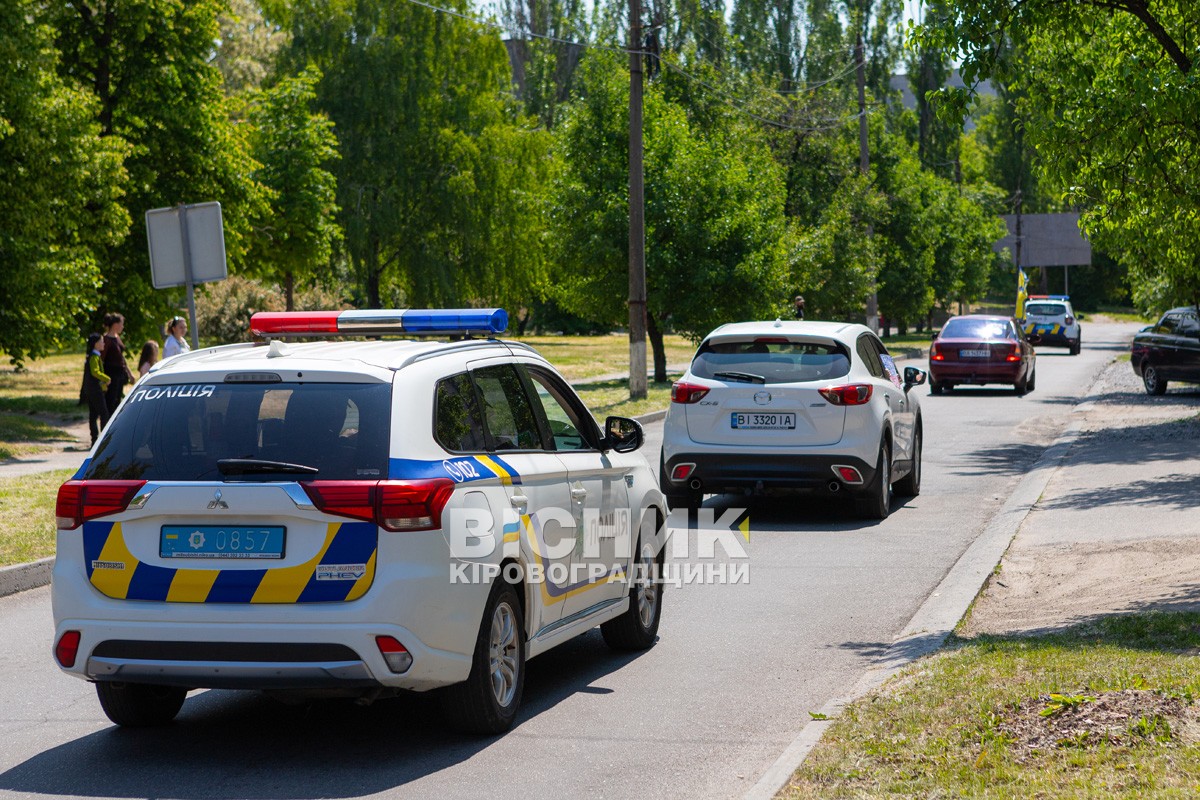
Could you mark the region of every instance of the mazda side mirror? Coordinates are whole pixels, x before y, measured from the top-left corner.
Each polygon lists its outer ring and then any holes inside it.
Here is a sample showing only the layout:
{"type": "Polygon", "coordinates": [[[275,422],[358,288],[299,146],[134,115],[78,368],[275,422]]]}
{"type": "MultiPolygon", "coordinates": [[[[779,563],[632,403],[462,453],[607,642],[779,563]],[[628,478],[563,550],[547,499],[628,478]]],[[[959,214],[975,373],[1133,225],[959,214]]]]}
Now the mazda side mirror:
{"type": "Polygon", "coordinates": [[[927,379],[927,373],[916,367],[909,366],[904,368],[903,376],[905,392],[914,386],[921,385],[925,383],[927,379]]]}

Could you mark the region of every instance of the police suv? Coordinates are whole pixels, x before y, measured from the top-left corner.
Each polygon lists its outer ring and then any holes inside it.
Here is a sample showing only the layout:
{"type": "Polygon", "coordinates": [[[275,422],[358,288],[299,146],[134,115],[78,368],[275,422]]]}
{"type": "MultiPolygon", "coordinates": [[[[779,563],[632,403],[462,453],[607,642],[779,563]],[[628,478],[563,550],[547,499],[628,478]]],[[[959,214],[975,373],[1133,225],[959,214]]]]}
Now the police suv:
{"type": "Polygon", "coordinates": [[[132,389],[77,474],[62,486],[57,497],[57,558],[53,572],[54,656],[63,671],[94,683],[104,712],[118,725],[149,726],[172,721],[192,688],[232,688],[374,698],[403,690],[440,690],[447,717],[461,729],[495,734],[511,726],[521,700],[526,660],[600,624],[604,639],[618,649],[648,649],[655,641],[660,618],[664,499],[641,454],[642,430],[634,420],[610,416],[602,430],[560,374],[531,347],[494,338],[508,323],[503,309],[258,313],[251,330],[264,341],[206,349],[165,360],[132,389]],[[347,341],[355,335],[441,336],[429,339],[347,341]],[[340,341],[294,342],[286,337],[338,336],[340,341]]]}
{"type": "Polygon", "coordinates": [[[1081,326],[1067,295],[1032,295],[1027,298],[1024,308],[1025,316],[1023,331],[1026,335],[1038,337],[1038,346],[1068,347],[1070,355],[1078,355],[1081,349],[1081,326]]]}

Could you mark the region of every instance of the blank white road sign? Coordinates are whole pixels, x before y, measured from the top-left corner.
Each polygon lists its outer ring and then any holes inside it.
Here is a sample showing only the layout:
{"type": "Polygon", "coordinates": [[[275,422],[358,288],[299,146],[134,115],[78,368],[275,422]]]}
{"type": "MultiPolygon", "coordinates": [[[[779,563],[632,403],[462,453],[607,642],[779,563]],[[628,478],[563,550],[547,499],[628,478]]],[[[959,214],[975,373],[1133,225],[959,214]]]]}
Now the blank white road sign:
{"type": "Polygon", "coordinates": [[[181,216],[186,216],[192,283],[201,283],[222,280],[227,277],[227,270],[220,202],[210,202],[146,211],[146,219],[153,287],[159,289],[185,285],[187,281],[183,252],[183,233],[181,216]]]}

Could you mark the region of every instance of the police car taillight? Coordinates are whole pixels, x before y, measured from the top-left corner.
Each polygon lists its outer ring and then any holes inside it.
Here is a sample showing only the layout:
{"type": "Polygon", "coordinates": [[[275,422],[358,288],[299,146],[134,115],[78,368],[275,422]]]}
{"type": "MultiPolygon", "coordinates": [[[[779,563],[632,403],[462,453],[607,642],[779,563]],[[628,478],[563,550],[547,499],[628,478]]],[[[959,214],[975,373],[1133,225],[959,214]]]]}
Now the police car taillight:
{"type": "Polygon", "coordinates": [[[400,642],[391,636],[376,636],[376,644],[390,671],[397,674],[405,672],[412,665],[412,656],[400,642]]]}
{"type": "Polygon", "coordinates": [[[267,337],[290,336],[420,334],[428,335],[449,334],[501,334],[507,327],[507,311],[499,308],[486,309],[408,309],[284,312],[259,312],[252,315],[250,326],[252,335],[267,337]]]}
{"type": "Polygon", "coordinates": [[[56,501],[56,525],[58,529],[71,530],[92,519],[125,511],[147,481],[143,480],[71,480],[64,483],[59,489],[56,501]]]}
{"type": "Polygon", "coordinates": [[[308,481],[301,484],[316,507],[324,513],[373,522],[386,530],[393,532],[431,530],[441,528],[441,513],[454,489],[454,482],[447,477],[423,480],[403,481],[308,481]]]}

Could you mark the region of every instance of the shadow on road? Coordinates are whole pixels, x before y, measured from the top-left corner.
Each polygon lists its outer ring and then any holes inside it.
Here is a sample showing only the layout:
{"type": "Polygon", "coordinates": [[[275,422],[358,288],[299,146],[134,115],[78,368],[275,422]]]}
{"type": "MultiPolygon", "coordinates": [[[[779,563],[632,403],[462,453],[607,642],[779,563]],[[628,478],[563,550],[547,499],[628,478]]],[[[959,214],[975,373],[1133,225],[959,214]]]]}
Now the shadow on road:
{"type": "MultiPolygon", "coordinates": [[[[42,753],[0,774],[0,790],[19,794],[136,798],[167,796],[182,798],[292,798],[357,797],[391,790],[469,759],[498,740],[461,735],[446,729],[436,699],[427,695],[408,695],[361,707],[348,700],[323,700],[288,706],[256,693],[211,690],[190,696],[177,720],[169,727],[139,730],[110,727],[42,753]]],[[[613,653],[595,630],[529,662],[524,702],[517,726],[508,736],[520,736],[521,724],[575,694],[601,691],[590,684],[632,662],[639,654],[613,653]]],[[[533,754],[534,761],[548,754],[533,754]]]]}

